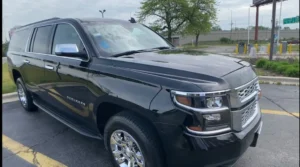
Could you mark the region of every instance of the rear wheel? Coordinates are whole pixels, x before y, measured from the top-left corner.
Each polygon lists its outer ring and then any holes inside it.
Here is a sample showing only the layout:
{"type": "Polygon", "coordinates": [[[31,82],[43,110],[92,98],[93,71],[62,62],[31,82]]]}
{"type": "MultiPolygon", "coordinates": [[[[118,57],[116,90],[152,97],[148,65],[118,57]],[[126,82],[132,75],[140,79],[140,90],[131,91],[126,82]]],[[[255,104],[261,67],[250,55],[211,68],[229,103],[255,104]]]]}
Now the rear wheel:
{"type": "Polygon", "coordinates": [[[36,111],[37,109],[37,107],[33,104],[33,100],[31,96],[30,92],[28,92],[23,83],[22,79],[20,78],[19,77],[16,81],[18,97],[19,97],[19,101],[20,101],[23,108],[27,111],[36,111]]]}
{"type": "Polygon", "coordinates": [[[162,151],[157,136],[153,130],[139,118],[126,112],[121,112],[110,119],[107,124],[105,128],[104,135],[104,140],[106,147],[109,151],[113,160],[114,166],[119,167],[160,167],[164,166],[163,161],[162,151]]]}

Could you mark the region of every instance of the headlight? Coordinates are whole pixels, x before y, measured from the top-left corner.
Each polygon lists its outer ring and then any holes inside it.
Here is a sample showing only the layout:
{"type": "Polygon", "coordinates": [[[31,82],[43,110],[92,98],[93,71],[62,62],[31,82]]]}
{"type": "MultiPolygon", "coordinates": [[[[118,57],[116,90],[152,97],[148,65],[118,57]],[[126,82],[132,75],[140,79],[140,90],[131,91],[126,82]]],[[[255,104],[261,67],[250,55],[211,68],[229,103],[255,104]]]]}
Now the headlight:
{"type": "Polygon", "coordinates": [[[192,92],[186,92],[172,91],[171,93],[174,103],[178,106],[193,113],[194,116],[195,114],[198,120],[196,124],[195,121],[192,123],[188,123],[187,127],[191,130],[202,131],[210,131],[222,129],[230,127],[230,117],[229,100],[229,96],[228,91],[214,92],[206,93],[202,92],[196,93],[192,92]]]}
{"type": "Polygon", "coordinates": [[[207,98],[206,101],[206,105],[208,108],[212,108],[219,107],[219,108],[223,106],[223,102],[222,97],[210,97],[212,98],[207,98]]]}

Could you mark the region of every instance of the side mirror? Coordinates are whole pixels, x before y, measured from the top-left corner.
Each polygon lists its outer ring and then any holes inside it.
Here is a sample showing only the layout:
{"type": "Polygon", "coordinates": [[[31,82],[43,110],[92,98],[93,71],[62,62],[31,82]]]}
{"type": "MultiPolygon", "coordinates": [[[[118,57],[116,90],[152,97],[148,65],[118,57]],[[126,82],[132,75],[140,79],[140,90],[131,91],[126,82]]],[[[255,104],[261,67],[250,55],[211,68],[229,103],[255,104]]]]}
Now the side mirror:
{"type": "Polygon", "coordinates": [[[80,52],[76,44],[57,44],[55,47],[55,54],[61,56],[72,57],[76,57],[85,59],[87,57],[85,53],[80,52]]]}

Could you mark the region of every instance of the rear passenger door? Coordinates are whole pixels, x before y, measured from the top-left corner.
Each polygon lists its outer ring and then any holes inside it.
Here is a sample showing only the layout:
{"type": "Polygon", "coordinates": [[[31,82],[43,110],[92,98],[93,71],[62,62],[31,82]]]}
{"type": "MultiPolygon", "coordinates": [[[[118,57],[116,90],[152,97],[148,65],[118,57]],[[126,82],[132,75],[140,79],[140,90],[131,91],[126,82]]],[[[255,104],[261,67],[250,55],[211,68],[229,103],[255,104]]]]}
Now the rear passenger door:
{"type": "Polygon", "coordinates": [[[43,88],[48,92],[47,99],[48,106],[59,114],[73,120],[78,124],[85,122],[91,123],[92,116],[89,110],[87,95],[89,91],[87,88],[87,77],[88,73],[86,70],[88,66],[88,52],[85,47],[83,42],[80,37],[79,33],[76,31],[75,27],[70,24],[66,23],[62,23],[56,25],[55,31],[53,36],[51,54],[45,61],[45,72],[46,82],[47,82],[43,88]],[[76,45],[80,53],[85,53],[85,56],[72,55],[64,56],[60,55],[56,55],[55,51],[55,47],[62,44],[67,44],[76,45]]]}
{"type": "Polygon", "coordinates": [[[50,25],[46,26],[36,27],[34,30],[33,35],[30,41],[29,40],[30,44],[29,51],[24,54],[23,62],[27,64],[23,70],[26,75],[26,80],[25,82],[29,90],[34,93],[37,97],[41,97],[42,95],[41,85],[43,84],[44,80],[44,62],[43,57],[48,54],[49,54],[50,50],[49,46],[50,38],[51,34],[53,30],[53,25],[50,25]]]}

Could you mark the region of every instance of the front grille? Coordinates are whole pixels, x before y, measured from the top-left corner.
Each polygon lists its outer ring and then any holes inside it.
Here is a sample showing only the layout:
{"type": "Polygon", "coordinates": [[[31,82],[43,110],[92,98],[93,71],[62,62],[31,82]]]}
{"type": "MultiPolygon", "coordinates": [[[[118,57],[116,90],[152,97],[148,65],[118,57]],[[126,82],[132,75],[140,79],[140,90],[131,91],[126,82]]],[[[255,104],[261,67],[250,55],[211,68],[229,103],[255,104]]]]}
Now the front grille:
{"type": "Polygon", "coordinates": [[[253,117],[255,113],[256,109],[257,101],[254,102],[246,107],[242,110],[242,126],[246,126],[247,123],[249,119],[253,117]]]}
{"type": "Polygon", "coordinates": [[[240,100],[241,101],[242,101],[247,97],[252,94],[252,93],[258,89],[258,83],[257,81],[252,83],[251,84],[244,88],[240,90],[238,90],[238,97],[240,100]]]}

